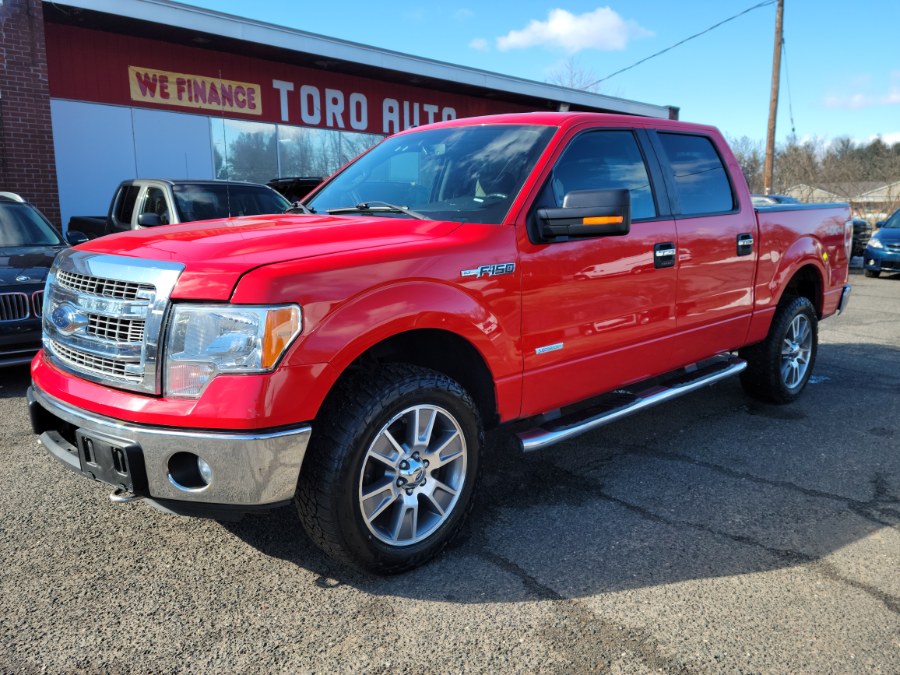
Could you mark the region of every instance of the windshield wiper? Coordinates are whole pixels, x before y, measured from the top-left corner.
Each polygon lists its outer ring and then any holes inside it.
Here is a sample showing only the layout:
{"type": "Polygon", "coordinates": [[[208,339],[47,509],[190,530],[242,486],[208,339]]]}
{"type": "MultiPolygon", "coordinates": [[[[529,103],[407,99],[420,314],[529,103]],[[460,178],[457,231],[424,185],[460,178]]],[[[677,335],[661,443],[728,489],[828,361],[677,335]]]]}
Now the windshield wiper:
{"type": "Polygon", "coordinates": [[[354,206],[327,209],[327,214],[336,215],[352,213],[400,213],[421,220],[427,220],[429,217],[403,206],[395,205],[379,201],[373,201],[358,204],[354,206]]]}
{"type": "Polygon", "coordinates": [[[283,212],[286,214],[297,213],[310,214],[314,214],[316,213],[315,209],[308,207],[300,201],[296,201],[289,207],[283,212]]]}

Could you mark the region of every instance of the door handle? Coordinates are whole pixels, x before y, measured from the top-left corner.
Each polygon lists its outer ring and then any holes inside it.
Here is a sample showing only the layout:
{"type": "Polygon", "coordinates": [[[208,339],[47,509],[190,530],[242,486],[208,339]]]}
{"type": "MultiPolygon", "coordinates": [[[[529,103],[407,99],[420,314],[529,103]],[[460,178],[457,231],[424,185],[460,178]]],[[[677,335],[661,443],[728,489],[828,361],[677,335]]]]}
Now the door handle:
{"type": "Polygon", "coordinates": [[[744,256],[753,253],[753,235],[749,233],[742,233],[737,235],[737,256],[744,256]]]}
{"type": "Polygon", "coordinates": [[[672,242],[659,243],[654,245],[654,267],[658,269],[665,268],[670,268],[675,266],[676,256],[676,245],[672,242]]]}

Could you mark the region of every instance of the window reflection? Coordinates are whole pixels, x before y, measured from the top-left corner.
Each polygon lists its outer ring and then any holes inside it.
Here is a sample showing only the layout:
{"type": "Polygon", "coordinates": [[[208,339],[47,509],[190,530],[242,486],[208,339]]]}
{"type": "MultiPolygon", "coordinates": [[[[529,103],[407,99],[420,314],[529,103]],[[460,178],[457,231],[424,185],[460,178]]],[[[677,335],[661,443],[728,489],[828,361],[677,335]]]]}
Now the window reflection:
{"type": "Polygon", "coordinates": [[[276,125],[244,121],[211,119],[211,125],[216,178],[264,183],[277,175],[276,125]]]}

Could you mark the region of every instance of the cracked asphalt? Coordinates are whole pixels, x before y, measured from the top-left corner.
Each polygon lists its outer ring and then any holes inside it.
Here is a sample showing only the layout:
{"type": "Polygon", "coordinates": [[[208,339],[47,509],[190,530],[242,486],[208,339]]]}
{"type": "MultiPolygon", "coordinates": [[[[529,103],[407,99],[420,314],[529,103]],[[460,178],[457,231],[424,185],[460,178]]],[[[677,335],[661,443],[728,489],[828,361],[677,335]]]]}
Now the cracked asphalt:
{"type": "Polygon", "coordinates": [[[759,404],[744,396],[737,381],[727,381],[540,453],[522,456],[502,433],[490,437],[476,506],[461,535],[439,559],[403,577],[375,578],[348,571],[326,559],[306,538],[291,507],[229,523],[164,515],[142,504],[111,505],[108,488],[73,475],[44,453],[30,432],[24,398],[28,369],[0,370],[0,460],[5,467],[0,502],[0,672],[432,672],[899,673],[900,657],[900,275],[871,280],[854,273],[852,301],[845,315],[822,322],[815,377],[801,401],[784,408],[759,404]]]}

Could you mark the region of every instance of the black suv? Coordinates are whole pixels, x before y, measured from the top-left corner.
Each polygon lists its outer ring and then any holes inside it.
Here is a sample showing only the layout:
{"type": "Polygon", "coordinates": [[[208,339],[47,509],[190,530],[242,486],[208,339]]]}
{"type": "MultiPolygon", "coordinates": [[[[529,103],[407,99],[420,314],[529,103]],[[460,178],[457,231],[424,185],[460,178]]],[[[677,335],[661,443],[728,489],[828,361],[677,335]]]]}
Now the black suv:
{"type": "MultiPolygon", "coordinates": [[[[38,209],[17,195],[9,192],[0,192],[0,366],[27,364],[41,347],[41,315],[45,281],[56,254],[68,245],[38,209]]],[[[72,233],[73,244],[84,241],[83,235],[72,233]]]]}

